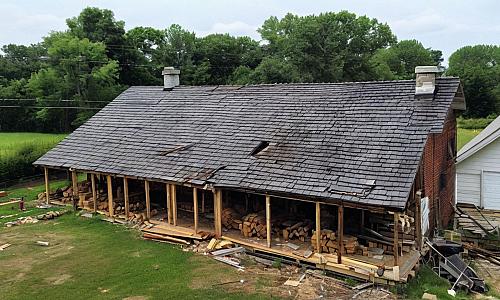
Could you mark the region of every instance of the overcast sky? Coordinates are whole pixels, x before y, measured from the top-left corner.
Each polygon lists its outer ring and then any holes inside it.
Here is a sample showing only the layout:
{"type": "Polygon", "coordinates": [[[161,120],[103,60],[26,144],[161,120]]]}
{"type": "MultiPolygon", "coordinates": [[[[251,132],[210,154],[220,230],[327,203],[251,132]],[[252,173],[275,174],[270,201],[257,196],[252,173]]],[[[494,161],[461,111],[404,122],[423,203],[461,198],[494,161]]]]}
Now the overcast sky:
{"type": "Polygon", "coordinates": [[[256,29],[270,16],[283,17],[288,11],[300,15],[317,14],[322,12],[345,10],[375,18],[382,22],[387,22],[399,39],[417,39],[427,47],[442,50],[446,59],[457,49],[465,45],[484,44],[500,44],[500,1],[496,0],[438,0],[430,1],[362,0],[299,1],[289,0],[285,1],[271,0],[221,0],[217,1],[201,0],[156,1],[152,0],[77,1],[69,0],[64,1],[22,0],[0,0],[0,45],[11,43],[22,44],[36,43],[51,30],[66,30],[65,19],[75,16],[86,6],[93,6],[110,9],[115,13],[116,19],[125,21],[127,29],[139,26],[149,26],[157,28],[167,28],[171,23],[176,23],[202,36],[214,32],[236,35],[248,35],[255,39],[260,39],[256,29]]]}

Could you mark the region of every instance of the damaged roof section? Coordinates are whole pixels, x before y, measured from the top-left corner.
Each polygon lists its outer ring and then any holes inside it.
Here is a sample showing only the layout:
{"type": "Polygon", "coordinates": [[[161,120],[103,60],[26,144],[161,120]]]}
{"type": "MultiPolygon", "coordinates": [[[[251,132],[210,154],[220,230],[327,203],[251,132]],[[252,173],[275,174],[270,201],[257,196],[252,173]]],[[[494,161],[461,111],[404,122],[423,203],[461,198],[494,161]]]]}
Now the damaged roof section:
{"type": "Polygon", "coordinates": [[[437,89],[433,99],[415,99],[415,81],[397,81],[329,84],[290,84],[213,87],[177,87],[167,92],[161,87],[132,87],[127,90],[35,163],[42,166],[67,168],[183,183],[201,184],[302,197],[319,198],[326,202],[346,201],[388,207],[401,208],[405,206],[428,134],[441,131],[446,117],[459,86],[458,78],[436,78],[437,89]]]}

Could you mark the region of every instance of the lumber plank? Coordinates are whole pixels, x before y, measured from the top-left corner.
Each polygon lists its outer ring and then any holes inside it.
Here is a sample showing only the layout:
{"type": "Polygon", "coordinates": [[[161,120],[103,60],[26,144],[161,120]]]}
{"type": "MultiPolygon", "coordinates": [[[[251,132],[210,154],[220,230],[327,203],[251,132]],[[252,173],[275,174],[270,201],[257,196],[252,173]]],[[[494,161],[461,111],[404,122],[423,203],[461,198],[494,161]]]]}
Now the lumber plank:
{"type": "Polygon", "coordinates": [[[337,258],[337,262],[338,264],[342,264],[342,253],[344,252],[343,237],[343,228],[344,224],[343,219],[343,212],[344,208],[343,205],[339,205],[341,206],[338,206],[338,244],[337,246],[339,250],[338,253],[337,258]]]}
{"type": "Polygon", "coordinates": [[[123,178],[124,190],[124,196],[125,214],[125,215],[128,220],[130,210],[129,209],[129,194],[128,181],[127,177],[125,177],[123,178]]]}
{"type": "Polygon", "coordinates": [[[75,170],[74,169],[71,173],[72,179],[72,199],[73,207],[76,211],[77,206],[78,192],[77,178],[77,174],[75,170]]]}
{"type": "Polygon", "coordinates": [[[316,202],[316,248],[318,253],[321,253],[321,241],[320,237],[321,229],[320,207],[320,202],[316,202]]]}
{"type": "Polygon", "coordinates": [[[113,196],[112,183],[112,179],[110,175],[107,175],[107,188],[108,202],[109,216],[112,217],[113,217],[114,214],[113,209],[113,196]]]}
{"type": "Polygon", "coordinates": [[[271,248],[271,207],[270,196],[268,195],[266,195],[266,229],[267,247],[270,248],[271,248]]]}
{"type": "Polygon", "coordinates": [[[394,213],[394,239],[393,237],[394,242],[393,246],[394,262],[394,266],[398,266],[399,264],[399,240],[398,242],[399,235],[398,231],[399,213],[395,212],[397,213],[394,213]]]}
{"type": "Polygon", "coordinates": [[[171,185],[171,197],[172,217],[173,225],[176,226],[177,226],[177,206],[176,189],[176,185],[172,184],[171,185]]]}

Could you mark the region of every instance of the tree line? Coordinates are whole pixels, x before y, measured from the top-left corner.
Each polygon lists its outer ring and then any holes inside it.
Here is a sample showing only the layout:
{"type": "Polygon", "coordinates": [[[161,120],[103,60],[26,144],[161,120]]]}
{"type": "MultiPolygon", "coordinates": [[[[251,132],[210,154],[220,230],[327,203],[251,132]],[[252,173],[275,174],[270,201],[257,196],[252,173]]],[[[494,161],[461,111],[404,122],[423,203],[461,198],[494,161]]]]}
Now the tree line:
{"type": "MultiPolygon", "coordinates": [[[[226,34],[212,34],[201,37],[175,24],[163,29],[139,26],[125,31],[125,22],[116,20],[111,10],[87,7],[76,17],[67,19],[65,31],[50,32],[40,43],[29,45],[4,45],[0,57],[0,131],[13,131],[69,132],[84,122],[98,110],[130,85],[162,85],[161,69],[166,66],[174,66],[181,69],[181,85],[208,85],[305,82],[331,82],[412,79],[416,65],[440,65],[443,60],[441,51],[425,47],[417,40],[398,40],[388,25],[366,16],[358,16],[347,11],[322,13],[318,15],[301,16],[288,14],[282,18],[269,17],[258,30],[262,41],[256,41],[249,37],[237,37],[226,34]]],[[[478,45],[461,48],[451,55],[446,75],[462,77],[468,106],[465,117],[482,117],[500,112],[500,71],[499,67],[500,49],[497,45],[478,45]]]]}

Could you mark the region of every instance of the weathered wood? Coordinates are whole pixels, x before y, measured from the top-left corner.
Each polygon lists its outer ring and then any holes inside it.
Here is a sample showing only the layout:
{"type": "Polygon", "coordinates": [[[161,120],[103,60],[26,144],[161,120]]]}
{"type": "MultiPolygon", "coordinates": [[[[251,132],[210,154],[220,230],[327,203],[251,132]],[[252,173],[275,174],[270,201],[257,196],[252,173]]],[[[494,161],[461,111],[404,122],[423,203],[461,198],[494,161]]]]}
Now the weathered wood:
{"type": "Polygon", "coordinates": [[[216,189],[215,191],[214,189],[214,220],[215,234],[218,238],[222,236],[222,219],[221,215],[222,205],[222,194],[220,190],[216,189]]]}
{"type": "Polygon", "coordinates": [[[48,173],[48,168],[46,167],[44,167],[44,172],[45,184],[46,200],[46,204],[49,204],[50,192],[49,180],[48,173]]]}
{"type": "Polygon", "coordinates": [[[194,220],[194,230],[196,234],[198,231],[198,190],[197,188],[193,188],[193,202],[194,220]]]}
{"type": "Polygon", "coordinates": [[[399,237],[398,231],[399,213],[394,213],[394,239],[393,237],[394,242],[393,246],[394,262],[394,266],[397,266],[399,263],[399,246],[398,235],[399,237]]]}
{"type": "Polygon", "coordinates": [[[149,181],[145,180],[144,183],[145,189],[146,207],[146,214],[147,220],[150,220],[151,218],[151,211],[150,198],[150,194],[149,181]]]}
{"type": "Polygon", "coordinates": [[[172,224],[172,212],[171,195],[171,191],[170,184],[167,183],[166,185],[167,205],[167,222],[168,224],[172,224]]]}
{"type": "Polygon", "coordinates": [[[177,206],[176,189],[176,185],[172,184],[171,187],[171,201],[172,213],[173,225],[176,226],[177,226],[177,206]]]}
{"type": "Polygon", "coordinates": [[[124,190],[124,199],[125,211],[125,215],[127,219],[129,218],[129,214],[130,210],[129,205],[129,194],[128,181],[127,177],[125,177],[123,178],[124,190]]]}
{"type": "Polygon", "coordinates": [[[337,263],[340,264],[342,263],[342,255],[344,251],[343,238],[343,229],[344,225],[343,218],[343,212],[344,208],[343,205],[339,205],[341,206],[338,206],[338,243],[337,247],[338,247],[337,259],[337,263]]]}
{"type": "Polygon", "coordinates": [[[270,196],[268,195],[266,195],[266,227],[267,233],[266,231],[267,243],[267,247],[270,248],[271,248],[271,207],[270,196]]]}
{"type": "Polygon", "coordinates": [[[77,174],[75,170],[73,170],[72,172],[71,170],[72,184],[72,197],[73,207],[76,211],[77,207],[78,192],[77,179],[77,174]]]}
{"type": "Polygon", "coordinates": [[[421,191],[417,191],[416,193],[415,200],[416,203],[415,208],[415,218],[416,234],[417,250],[421,250],[422,244],[421,246],[422,241],[421,220],[421,191]]]}
{"type": "Polygon", "coordinates": [[[113,198],[112,183],[112,179],[110,175],[107,175],[107,186],[108,204],[109,215],[111,218],[114,214],[113,209],[113,198]]]}
{"type": "Polygon", "coordinates": [[[97,212],[97,193],[96,189],[95,174],[91,173],[91,186],[93,202],[93,211],[96,212],[97,212]]]}
{"type": "Polygon", "coordinates": [[[321,253],[321,240],[320,236],[321,228],[320,223],[321,225],[320,214],[320,203],[318,202],[316,202],[316,243],[316,248],[318,253],[321,253]]]}

